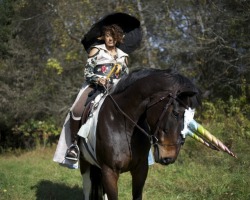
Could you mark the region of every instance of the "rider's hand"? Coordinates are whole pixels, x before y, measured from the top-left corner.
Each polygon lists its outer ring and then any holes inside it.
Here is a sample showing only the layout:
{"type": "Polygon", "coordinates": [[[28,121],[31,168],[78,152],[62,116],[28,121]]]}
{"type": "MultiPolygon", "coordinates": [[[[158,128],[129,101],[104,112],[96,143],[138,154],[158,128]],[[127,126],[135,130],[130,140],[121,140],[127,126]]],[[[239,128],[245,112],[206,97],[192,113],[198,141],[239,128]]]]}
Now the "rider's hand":
{"type": "Polygon", "coordinates": [[[116,76],[120,76],[119,75],[122,69],[122,65],[121,64],[117,64],[116,70],[115,73],[116,76]]]}
{"type": "Polygon", "coordinates": [[[98,78],[98,84],[102,86],[106,86],[108,81],[106,78],[98,78]]]}

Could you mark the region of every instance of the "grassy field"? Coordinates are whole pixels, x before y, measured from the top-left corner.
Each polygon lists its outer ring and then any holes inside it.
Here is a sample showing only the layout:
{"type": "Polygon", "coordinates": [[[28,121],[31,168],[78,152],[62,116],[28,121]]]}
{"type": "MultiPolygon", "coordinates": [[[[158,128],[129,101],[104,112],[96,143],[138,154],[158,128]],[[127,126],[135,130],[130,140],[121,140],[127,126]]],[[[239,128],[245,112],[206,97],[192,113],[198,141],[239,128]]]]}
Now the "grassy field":
{"type": "MultiPolygon", "coordinates": [[[[233,149],[239,159],[234,159],[226,154],[219,152],[210,150],[189,139],[182,149],[176,162],[171,165],[166,167],[156,164],[150,167],[149,173],[144,190],[143,196],[145,200],[175,200],[177,199],[184,200],[250,200],[250,148],[249,141],[238,141],[233,144],[233,149]]],[[[51,148],[39,149],[29,152],[16,154],[8,154],[0,155],[0,200],[27,200],[32,199],[45,200],[56,199],[60,200],[75,199],[73,200],[81,199],[81,184],[82,182],[79,170],[71,170],[60,166],[53,162],[52,159],[55,147],[51,148]]],[[[129,172],[121,175],[119,182],[119,199],[123,200],[127,200],[131,199],[131,178],[129,172]]]]}

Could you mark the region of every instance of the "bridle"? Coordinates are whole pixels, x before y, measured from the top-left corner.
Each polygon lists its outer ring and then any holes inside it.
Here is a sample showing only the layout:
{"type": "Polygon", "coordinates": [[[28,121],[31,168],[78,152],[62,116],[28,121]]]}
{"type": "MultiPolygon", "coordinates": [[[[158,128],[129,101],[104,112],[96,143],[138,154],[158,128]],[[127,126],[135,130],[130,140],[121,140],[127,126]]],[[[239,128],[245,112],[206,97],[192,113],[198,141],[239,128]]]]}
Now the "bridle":
{"type": "Polygon", "coordinates": [[[154,134],[150,134],[147,132],[141,127],[132,119],[123,111],[114,99],[111,94],[107,94],[107,97],[111,97],[110,98],[116,107],[119,111],[121,113],[135,126],[143,133],[148,137],[151,144],[151,145],[155,145],[155,144],[163,146],[172,146],[177,145],[182,143],[180,142],[178,142],[174,144],[163,145],[158,143],[158,140],[156,136],[155,136],[159,130],[160,129],[160,125],[170,105],[175,101],[177,101],[183,105],[184,105],[185,109],[189,107],[181,100],[175,95],[174,95],[171,93],[170,93],[166,96],[162,96],[164,97],[159,98],[159,100],[147,106],[147,110],[151,108],[155,105],[161,102],[168,97],[170,98],[164,107],[164,108],[157,122],[156,128],[154,132],[154,134]]]}

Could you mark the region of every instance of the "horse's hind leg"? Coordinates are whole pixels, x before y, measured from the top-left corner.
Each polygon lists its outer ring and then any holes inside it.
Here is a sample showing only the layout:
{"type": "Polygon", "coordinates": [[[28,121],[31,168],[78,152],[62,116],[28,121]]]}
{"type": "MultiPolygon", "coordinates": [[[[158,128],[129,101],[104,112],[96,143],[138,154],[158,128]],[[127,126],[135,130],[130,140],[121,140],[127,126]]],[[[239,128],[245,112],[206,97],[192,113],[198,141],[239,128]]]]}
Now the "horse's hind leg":
{"type": "Polygon", "coordinates": [[[83,185],[83,200],[88,200],[90,199],[91,189],[90,171],[90,164],[80,159],[80,169],[82,177],[83,185]]]}
{"type": "Polygon", "coordinates": [[[83,200],[89,200],[90,198],[91,191],[91,187],[90,172],[90,167],[83,175],[82,173],[83,185],[83,200]]]}
{"type": "Polygon", "coordinates": [[[89,163],[82,159],[80,159],[80,168],[82,176],[83,184],[83,200],[104,200],[105,198],[102,182],[101,174],[101,170],[98,168],[94,166],[89,164],[89,163]]]}
{"type": "Polygon", "coordinates": [[[92,184],[91,193],[91,199],[96,200],[101,200],[105,199],[104,193],[104,189],[102,183],[102,177],[101,170],[97,167],[92,165],[90,169],[90,176],[92,184]]]}

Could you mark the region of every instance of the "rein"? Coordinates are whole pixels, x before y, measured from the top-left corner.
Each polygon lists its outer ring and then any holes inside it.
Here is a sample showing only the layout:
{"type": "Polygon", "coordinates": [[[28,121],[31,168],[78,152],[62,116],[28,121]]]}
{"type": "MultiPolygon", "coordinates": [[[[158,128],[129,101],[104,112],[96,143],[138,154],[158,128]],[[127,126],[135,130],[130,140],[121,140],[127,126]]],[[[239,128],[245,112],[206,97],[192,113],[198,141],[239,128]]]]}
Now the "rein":
{"type": "MultiPolygon", "coordinates": [[[[109,93],[107,96],[108,98],[109,96],[117,108],[126,118],[130,120],[133,124],[134,125],[143,133],[150,139],[150,140],[152,144],[153,139],[152,141],[152,135],[149,134],[142,128],[132,119],[121,109],[114,99],[109,93]]],[[[155,138],[156,140],[158,139],[156,138],[155,138]]]]}
{"type": "MultiPolygon", "coordinates": [[[[114,104],[121,113],[131,122],[143,133],[149,138],[151,145],[156,144],[158,140],[155,135],[156,135],[157,131],[158,132],[161,121],[165,115],[169,106],[171,105],[174,100],[177,100],[177,98],[170,93],[168,96],[170,97],[169,101],[167,103],[164,108],[164,109],[161,114],[158,120],[156,130],[155,130],[153,135],[151,135],[142,128],[132,119],[123,111],[111,95],[109,94],[106,96],[110,97],[114,104]]],[[[153,106],[160,102],[167,97],[162,97],[158,100],[160,101],[155,102],[149,106],[148,106],[147,110],[148,109],[153,106]]]]}
{"type": "Polygon", "coordinates": [[[168,108],[176,98],[176,97],[173,96],[171,92],[168,96],[169,96],[171,97],[168,102],[165,106],[164,109],[161,114],[158,120],[157,125],[155,131],[153,135],[155,136],[158,131],[159,131],[160,125],[161,122],[166,113],[168,108]]]}

